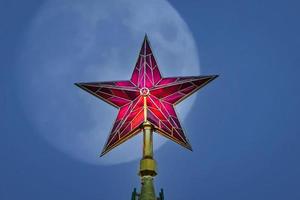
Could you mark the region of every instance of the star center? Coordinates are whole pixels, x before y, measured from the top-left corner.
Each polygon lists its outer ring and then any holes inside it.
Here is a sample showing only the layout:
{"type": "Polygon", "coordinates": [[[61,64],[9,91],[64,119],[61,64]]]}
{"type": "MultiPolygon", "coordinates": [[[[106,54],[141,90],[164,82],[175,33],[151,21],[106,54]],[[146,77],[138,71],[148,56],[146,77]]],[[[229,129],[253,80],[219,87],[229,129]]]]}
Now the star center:
{"type": "Polygon", "coordinates": [[[146,87],[144,87],[140,89],[140,95],[144,96],[148,96],[150,93],[149,89],[146,87]]]}

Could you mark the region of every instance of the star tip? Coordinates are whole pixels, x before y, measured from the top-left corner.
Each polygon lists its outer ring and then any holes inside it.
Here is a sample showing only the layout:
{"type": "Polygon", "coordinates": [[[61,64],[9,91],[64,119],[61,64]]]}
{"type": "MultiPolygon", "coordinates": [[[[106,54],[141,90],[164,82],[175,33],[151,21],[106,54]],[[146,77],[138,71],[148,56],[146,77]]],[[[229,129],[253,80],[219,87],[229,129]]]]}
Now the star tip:
{"type": "Polygon", "coordinates": [[[99,157],[103,157],[109,150],[104,148],[101,153],[99,157]]]}
{"type": "Polygon", "coordinates": [[[145,32],[144,38],[144,42],[149,42],[148,34],[146,33],[145,32]]]}
{"type": "Polygon", "coordinates": [[[219,77],[219,75],[211,75],[210,78],[211,76],[210,81],[211,81],[219,77]]]}
{"type": "Polygon", "coordinates": [[[81,83],[74,83],[74,85],[80,88],[81,88],[81,83]]]}
{"type": "Polygon", "coordinates": [[[102,152],[99,156],[100,158],[104,156],[105,154],[105,152],[102,152]]]}
{"type": "Polygon", "coordinates": [[[186,144],[186,148],[191,151],[193,152],[193,150],[190,144],[186,144]]]}

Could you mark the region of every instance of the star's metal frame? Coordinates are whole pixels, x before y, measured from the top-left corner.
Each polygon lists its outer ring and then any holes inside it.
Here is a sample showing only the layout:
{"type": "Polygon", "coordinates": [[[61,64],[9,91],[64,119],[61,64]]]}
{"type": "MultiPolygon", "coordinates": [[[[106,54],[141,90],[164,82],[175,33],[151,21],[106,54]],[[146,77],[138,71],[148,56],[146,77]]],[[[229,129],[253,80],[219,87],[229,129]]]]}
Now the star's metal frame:
{"type": "Polygon", "coordinates": [[[155,194],[152,179],[157,174],[156,169],[156,164],[153,158],[153,131],[158,133],[192,151],[190,143],[186,137],[174,107],[176,105],[216,78],[218,75],[202,76],[172,77],[162,77],[151,48],[147,35],[146,35],[143,42],[135,67],[130,80],[126,81],[75,83],[79,87],[115,107],[119,109],[119,111],[106,143],[100,156],[102,156],[114,148],[142,131],[144,136],[143,157],[140,164],[140,171],[139,173],[142,178],[142,189],[139,200],[146,200],[155,199],[155,194]]]}

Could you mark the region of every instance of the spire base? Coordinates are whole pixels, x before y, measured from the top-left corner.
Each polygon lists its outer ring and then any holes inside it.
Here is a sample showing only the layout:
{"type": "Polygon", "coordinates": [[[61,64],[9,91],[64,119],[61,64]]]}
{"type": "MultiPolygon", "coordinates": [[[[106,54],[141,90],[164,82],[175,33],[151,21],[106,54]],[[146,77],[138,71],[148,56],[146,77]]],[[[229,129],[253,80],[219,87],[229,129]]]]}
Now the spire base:
{"type": "Polygon", "coordinates": [[[156,161],[154,159],[150,158],[143,158],[140,162],[140,167],[139,176],[143,177],[144,176],[151,176],[153,177],[157,175],[156,166],[156,161]]]}
{"type": "Polygon", "coordinates": [[[139,200],[156,200],[155,189],[154,190],[153,177],[151,176],[143,176],[141,179],[141,185],[142,183],[140,198],[139,196],[139,200]]]}

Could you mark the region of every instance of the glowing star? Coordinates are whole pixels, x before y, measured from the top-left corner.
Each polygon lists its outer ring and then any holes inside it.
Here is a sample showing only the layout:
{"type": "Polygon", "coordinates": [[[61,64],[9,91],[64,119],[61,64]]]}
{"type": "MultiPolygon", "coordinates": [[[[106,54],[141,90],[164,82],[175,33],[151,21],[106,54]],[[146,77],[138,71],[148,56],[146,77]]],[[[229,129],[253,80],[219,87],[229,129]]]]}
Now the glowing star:
{"type": "Polygon", "coordinates": [[[210,76],[171,77],[165,78],[162,77],[150,46],[147,36],[145,36],[133,73],[130,80],[126,81],[98,82],[80,83],[76,83],[76,85],[88,92],[119,109],[119,112],[101,155],[105,154],[115,147],[119,145],[137,134],[142,130],[142,124],[145,122],[150,122],[156,132],[191,150],[191,146],[188,141],[185,135],[174,108],[174,106],[217,77],[216,75],[210,76]]]}

